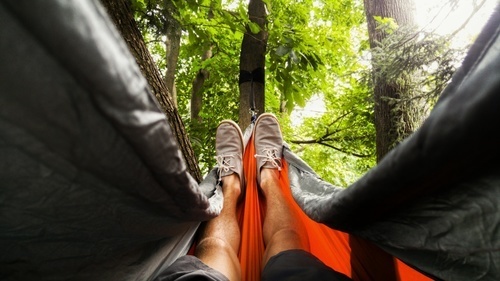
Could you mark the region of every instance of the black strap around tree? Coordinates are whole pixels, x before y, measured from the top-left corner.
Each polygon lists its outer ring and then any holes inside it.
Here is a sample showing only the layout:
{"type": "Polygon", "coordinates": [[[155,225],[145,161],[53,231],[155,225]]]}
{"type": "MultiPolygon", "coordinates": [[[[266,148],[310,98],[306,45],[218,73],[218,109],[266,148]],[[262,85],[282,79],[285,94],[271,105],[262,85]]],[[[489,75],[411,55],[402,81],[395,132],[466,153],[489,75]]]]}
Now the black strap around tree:
{"type": "Polygon", "coordinates": [[[253,89],[254,82],[264,84],[265,76],[264,68],[260,67],[255,69],[251,72],[244,70],[240,70],[239,82],[239,86],[240,85],[247,82],[251,82],[250,104],[250,109],[252,113],[252,120],[250,121],[254,122],[256,118],[256,112],[254,88],[253,89]]]}

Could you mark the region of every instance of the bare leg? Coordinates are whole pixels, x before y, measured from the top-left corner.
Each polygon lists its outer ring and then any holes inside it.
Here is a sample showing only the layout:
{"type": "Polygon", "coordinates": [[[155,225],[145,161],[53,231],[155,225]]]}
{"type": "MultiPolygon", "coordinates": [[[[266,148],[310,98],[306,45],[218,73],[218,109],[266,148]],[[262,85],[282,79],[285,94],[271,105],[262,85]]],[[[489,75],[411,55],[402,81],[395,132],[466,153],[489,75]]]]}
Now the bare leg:
{"type": "Polygon", "coordinates": [[[298,249],[308,250],[309,246],[306,237],[305,230],[302,225],[297,222],[291,207],[285,199],[283,194],[279,186],[279,170],[270,168],[262,168],[261,173],[261,181],[260,185],[266,200],[266,215],[264,220],[263,229],[264,241],[266,248],[263,259],[264,266],[271,257],[285,250],[298,249]]]}
{"type": "Polygon", "coordinates": [[[223,274],[230,280],[241,280],[241,269],[237,254],[239,250],[240,242],[240,231],[237,219],[237,204],[241,189],[239,177],[235,174],[222,177],[223,186],[222,184],[223,194],[223,208],[219,216],[207,222],[202,234],[200,242],[196,247],[195,255],[202,261],[209,266],[219,271],[223,274]]]}

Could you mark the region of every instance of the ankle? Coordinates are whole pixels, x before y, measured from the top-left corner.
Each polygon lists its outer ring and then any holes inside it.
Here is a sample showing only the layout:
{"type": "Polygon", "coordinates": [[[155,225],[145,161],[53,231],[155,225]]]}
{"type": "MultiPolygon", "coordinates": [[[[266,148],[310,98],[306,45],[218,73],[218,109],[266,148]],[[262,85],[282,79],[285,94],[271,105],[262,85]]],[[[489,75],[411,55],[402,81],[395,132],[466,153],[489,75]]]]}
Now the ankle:
{"type": "Polygon", "coordinates": [[[279,172],[277,169],[269,168],[262,168],[260,174],[261,172],[261,177],[260,184],[261,188],[265,191],[269,188],[277,188],[275,187],[279,185],[279,172]]]}
{"type": "Polygon", "coordinates": [[[222,177],[222,188],[224,193],[230,192],[233,193],[233,192],[237,193],[241,193],[241,182],[238,175],[235,173],[232,174],[227,176],[222,177]]]}

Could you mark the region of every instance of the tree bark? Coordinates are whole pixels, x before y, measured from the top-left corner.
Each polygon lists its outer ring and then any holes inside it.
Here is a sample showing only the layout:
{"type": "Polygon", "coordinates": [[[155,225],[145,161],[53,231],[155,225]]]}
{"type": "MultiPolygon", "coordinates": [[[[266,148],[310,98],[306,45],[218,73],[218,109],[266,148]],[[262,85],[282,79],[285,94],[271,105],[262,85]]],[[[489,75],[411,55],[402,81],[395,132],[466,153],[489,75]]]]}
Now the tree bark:
{"type": "MultiPolygon", "coordinates": [[[[401,92],[407,90],[404,86],[392,83],[379,79],[374,79],[374,101],[375,105],[374,110],[376,134],[376,146],[377,162],[380,162],[385,155],[392,149],[398,140],[397,128],[394,120],[398,119],[397,115],[401,113],[394,110],[394,104],[389,102],[390,99],[398,99],[401,92]]],[[[387,35],[383,30],[377,28],[377,22],[375,21],[374,16],[393,18],[400,27],[414,24],[414,8],[412,0],[364,0],[365,13],[367,21],[370,46],[373,50],[387,35]]],[[[373,71],[377,73],[377,65],[373,65],[373,71]]]]}
{"type": "MultiPolygon", "coordinates": [[[[201,112],[203,105],[203,93],[202,89],[205,82],[209,77],[209,71],[205,69],[200,69],[197,73],[195,78],[193,79],[191,93],[191,122],[195,124],[199,124],[203,121],[199,114],[201,112]]],[[[212,50],[213,46],[209,39],[205,45],[205,50],[201,58],[202,62],[207,60],[212,57],[212,50]]],[[[213,18],[213,5],[215,5],[215,1],[211,1],[209,10],[207,16],[209,20],[213,18]]]]}
{"type": "Polygon", "coordinates": [[[165,7],[166,29],[166,60],[165,83],[175,108],[177,108],[177,98],[175,81],[175,77],[179,55],[180,49],[181,31],[181,27],[179,21],[172,15],[177,14],[177,10],[173,4],[170,0],[165,0],[164,3],[165,7]]]}
{"type": "Polygon", "coordinates": [[[142,72],[149,84],[162,109],[166,115],[171,127],[173,134],[175,135],[189,172],[199,183],[202,179],[201,173],[197,163],[195,155],[188,137],[182,120],[170,97],[166,84],[151,56],[133,16],[129,1],[125,0],[101,0],[103,6],[107,9],[108,13],[127,44],[131,52],[134,56],[142,72]]]}
{"type": "Polygon", "coordinates": [[[267,39],[268,35],[265,29],[266,17],[266,9],[263,0],[250,0],[248,8],[249,19],[260,27],[259,33],[253,34],[248,26],[243,39],[240,56],[240,81],[242,73],[253,74],[257,81],[246,81],[240,84],[239,126],[244,130],[251,123],[251,114],[250,110],[253,106],[259,115],[264,112],[265,92],[264,76],[265,66],[265,56],[267,44],[267,39]]]}
{"type": "MultiPolygon", "coordinates": [[[[201,112],[203,104],[203,93],[202,88],[206,79],[210,76],[208,70],[204,69],[200,69],[197,74],[193,81],[192,85],[191,94],[191,122],[201,123],[202,120],[199,114],[201,112]]],[[[212,46],[209,46],[202,56],[202,62],[212,57],[212,46]]]]}

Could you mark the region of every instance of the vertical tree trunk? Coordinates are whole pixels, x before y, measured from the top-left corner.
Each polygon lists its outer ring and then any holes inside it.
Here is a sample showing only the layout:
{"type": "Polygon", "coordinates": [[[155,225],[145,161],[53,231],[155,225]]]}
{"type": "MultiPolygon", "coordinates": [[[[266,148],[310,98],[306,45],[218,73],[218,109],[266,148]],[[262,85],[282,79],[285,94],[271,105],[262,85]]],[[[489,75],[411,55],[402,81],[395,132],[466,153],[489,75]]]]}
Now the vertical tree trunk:
{"type": "Polygon", "coordinates": [[[142,72],[165,113],[182,152],[189,171],[194,178],[199,182],[202,180],[201,172],[196,161],[192,147],[187,135],[183,122],[169,95],[169,93],[164,81],[145,44],[143,37],[138,28],[132,13],[129,1],[125,0],[101,0],[103,6],[107,9],[108,13],[122,35],[130,50],[134,56],[142,72]]]}
{"type": "MultiPolygon", "coordinates": [[[[398,99],[401,92],[407,90],[404,86],[390,83],[381,79],[374,79],[374,98],[375,106],[374,111],[375,117],[376,139],[377,161],[378,163],[396,143],[398,139],[397,128],[393,121],[400,118],[394,115],[402,114],[394,109],[394,104],[389,102],[388,99],[398,99]]],[[[387,36],[383,30],[377,29],[377,24],[373,16],[393,18],[400,27],[414,24],[414,8],[412,0],[364,0],[365,13],[368,25],[368,30],[370,45],[372,49],[387,36]]],[[[377,66],[373,64],[373,71],[377,73],[377,66]]]]}
{"type": "MultiPolygon", "coordinates": [[[[194,124],[198,124],[202,122],[202,120],[199,114],[201,112],[203,104],[203,94],[202,89],[205,82],[209,77],[209,72],[205,69],[200,69],[197,74],[193,81],[192,85],[191,94],[191,120],[194,124]]],[[[212,42],[207,42],[205,45],[205,50],[202,56],[202,62],[211,58],[212,56],[212,42]]],[[[214,1],[211,1],[210,8],[207,17],[209,20],[213,18],[213,5],[215,5],[214,1]]]]}
{"type": "MultiPolygon", "coordinates": [[[[399,98],[401,91],[404,90],[400,85],[396,85],[375,77],[380,77],[374,74],[374,106],[376,137],[376,144],[377,162],[380,162],[397,141],[398,137],[396,124],[394,124],[395,114],[402,113],[394,110],[394,104],[389,102],[387,99],[399,98]]],[[[378,26],[373,16],[387,17],[392,18],[401,26],[413,24],[413,11],[412,0],[364,0],[365,12],[368,26],[368,30],[370,45],[372,49],[377,47],[378,42],[382,41],[386,35],[382,30],[375,28],[378,26]]],[[[374,246],[370,246],[374,249],[378,251],[377,259],[384,263],[384,280],[397,280],[397,271],[394,267],[394,262],[393,257],[374,246]]],[[[370,268],[371,261],[364,261],[365,257],[357,245],[361,242],[352,237],[350,241],[350,245],[354,256],[358,257],[361,262],[366,265],[368,272],[381,272],[376,268],[370,268]]],[[[379,71],[377,65],[373,65],[373,72],[379,71]]]]}
{"type": "MultiPolygon", "coordinates": [[[[197,74],[193,81],[192,85],[191,94],[191,122],[199,123],[203,121],[199,115],[200,111],[201,112],[203,104],[203,95],[202,88],[206,79],[209,77],[209,72],[205,69],[200,69],[197,74]]],[[[206,50],[202,56],[202,62],[212,57],[212,46],[208,46],[206,50]]]]}
{"type": "Polygon", "coordinates": [[[256,111],[260,114],[264,111],[265,92],[264,83],[265,55],[267,44],[267,33],[265,29],[266,15],[265,3],[261,0],[250,0],[248,8],[248,14],[251,21],[257,24],[260,28],[259,34],[253,34],[248,26],[243,39],[242,44],[240,58],[240,94],[239,117],[239,125],[243,130],[251,123],[251,116],[250,109],[253,105],[256,111]],[[253,77],[254,81],[253,83],[247,79],[242,81],[242,76],[249,75],[253,77]]]}
{"type": "Polygon", "coordinates": [[[178,21],[174,16],[177,12],[176,8],[170,0],[165,0],[164,3],[165,8],[166,28],[166,35],[167,39],[166,44],[166,62],[165,83],[170,95],[172,101],[175,108],[177,108],[177,98],[175,80],[175,76],[177,68],[177,64],[179,56],[180,49],[181,31],[181,27],[178,21]]]}

